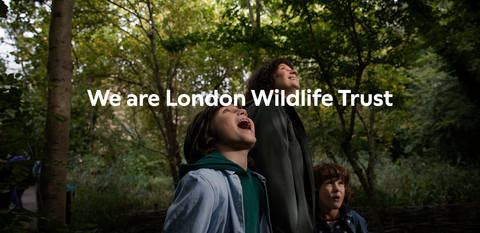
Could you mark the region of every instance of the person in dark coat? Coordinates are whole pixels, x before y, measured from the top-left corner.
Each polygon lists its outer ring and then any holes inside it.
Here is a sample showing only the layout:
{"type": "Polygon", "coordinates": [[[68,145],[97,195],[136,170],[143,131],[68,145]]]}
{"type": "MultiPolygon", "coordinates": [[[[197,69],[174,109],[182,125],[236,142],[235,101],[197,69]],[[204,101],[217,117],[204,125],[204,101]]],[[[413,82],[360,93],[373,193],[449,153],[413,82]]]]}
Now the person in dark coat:
{"type": "Polygon", "coordinates": [[[0,159],[0,211],[3,210],[8,210],[11,202],[12,196],[9,183],[9,179],[12,173],[11,169],[8,165],[8,161],[6,160],[0,159]]]}
{"type": "Polygon", "coordinates": [[[264,101],[257,105],[253,99],[252,90],[257,98],[263,89],[268,96],[270,90],[279,89],[278,93],[285,92],[285,97],[296,92],[300,87],[298,75],[291,62],[283,58],[277,58],[266,63],[253,72],[247,83],[246,108],[249,116],[255,124],[257,129],[257,142],[249,153],[254,162],[254,170],[266,177],[273,231],[277,233],[296,233],[313,232],[314,228],[315,206],[314,182],[311,157],[304,127],[294,108],[290,106],[275,106],[273,99],[268,107],[264,101]]]}
{"type": "Polygon", "coordinates": [[[9,162],[12,167],[12,173],[16,180],[14,185],[13,185],[11,189],[12,193],[12,204],[14,204],[14,208],[23,208],[22,196],[26,188],[28,188],[28,185],[25,178],[21,176],[16,174],[17,172],[18,174],[20,169],[19,166],[25,165],[21,162],[27,160],[22,156],[15,156],[9,160],[9,162]]]}

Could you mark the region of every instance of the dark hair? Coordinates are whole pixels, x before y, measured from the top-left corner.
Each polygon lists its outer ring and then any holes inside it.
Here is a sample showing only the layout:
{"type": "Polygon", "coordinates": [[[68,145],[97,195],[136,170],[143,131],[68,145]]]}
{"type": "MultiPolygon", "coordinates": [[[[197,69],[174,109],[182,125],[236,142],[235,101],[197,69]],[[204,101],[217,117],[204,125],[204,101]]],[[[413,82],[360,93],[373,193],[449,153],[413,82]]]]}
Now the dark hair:
{"type": "Polygon", "coordinates": [[[351,200],[353,193],[350,188],[350,175],[348,169],[340,165],[328,163],[322,163],[315,166],[314,165],[313,170],[315,182],[315,194],[318,198],[318,190],[322,185],[326,181],[331,180],[335,181],[340,179],[344,182],[345,192],[345,196],[342,204],[345,205],[351,200]]]}
{"type": "Polygon", "coordinates": [[[184,154],[188,164],[192,164],[198,161],[198,160],[216,149],[212,144],[210,138],[216,136],[216,131],[214,127],[214,118],[216,111],[223,107],[221,104],[217,106],[207,106],[194,117],[188,128],[184,143],[184,154]]]}
{"type": "Polygon", "coordinates": [[[265,63],[254,71],[249,78],[247,82],[247,90],[246,101],[252,100],[253,98],[252,94],[252,90],[254,90],[258,97],[260,90],[264,90],[268,93],[269,91],[274,89],[274,74],[276,74],[279,65],[283,63],[287,65],[293,70],[293,66],[291,62],[285,58],[275,58],[265,63]]]}

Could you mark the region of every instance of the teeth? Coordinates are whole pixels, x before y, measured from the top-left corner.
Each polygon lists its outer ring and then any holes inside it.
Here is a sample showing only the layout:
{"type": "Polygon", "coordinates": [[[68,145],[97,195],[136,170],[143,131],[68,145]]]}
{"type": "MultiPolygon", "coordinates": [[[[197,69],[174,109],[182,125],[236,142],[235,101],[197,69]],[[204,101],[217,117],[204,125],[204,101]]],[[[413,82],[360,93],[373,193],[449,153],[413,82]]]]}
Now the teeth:
{"type": "Polygon", "coordinates": [[[243,119],[239,121],[239,123],[242,122],[247,122],[249,126],[250,124],[250,122],[248,120],[244,119],[243,119]]]}
{"type": "Polygon", "coordinates": [[[236,124],[238,125],[243,122],[246,122],[248,124],[248,128],[252,127],[251,126],[250,121],[247,120],[247,119],[243,119],[241,120],[236,124]]]}

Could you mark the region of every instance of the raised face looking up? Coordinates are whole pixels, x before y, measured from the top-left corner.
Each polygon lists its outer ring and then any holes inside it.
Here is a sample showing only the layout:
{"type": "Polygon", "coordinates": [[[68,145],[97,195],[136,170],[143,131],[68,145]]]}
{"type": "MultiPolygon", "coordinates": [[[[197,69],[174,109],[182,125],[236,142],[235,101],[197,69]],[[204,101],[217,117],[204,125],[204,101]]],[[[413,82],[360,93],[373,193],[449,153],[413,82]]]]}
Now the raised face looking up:
{"type": "Polygon", "coordinates": [[[282,63],[278,66],[276,74],[274,76],[274,89],[285,90],[286,97],[290,94],[295,94],[295,90],[299,90],[300,87],[297,70],[293,69],[285,63],[282,63]]]}
{"type": "Polygon", "coordinates": [[[216,136],[211,138],[213,144],[219,152],[235,150],[235,151],[242,150],[249,150],[256,143],[255,133],[255,129],[253,121],[249,119],[247,113],[244,109],[240,109],[233,105],[220,108],[215,114],[214,121],[214,127],[216,131],[216,136]]]}

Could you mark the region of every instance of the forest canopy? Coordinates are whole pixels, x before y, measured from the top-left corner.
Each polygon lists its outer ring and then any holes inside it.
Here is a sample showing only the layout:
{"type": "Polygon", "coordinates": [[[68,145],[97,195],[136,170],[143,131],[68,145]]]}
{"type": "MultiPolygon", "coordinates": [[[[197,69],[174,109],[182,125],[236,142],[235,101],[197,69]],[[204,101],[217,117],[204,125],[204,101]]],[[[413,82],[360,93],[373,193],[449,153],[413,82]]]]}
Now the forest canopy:
{"type": "MultiPolygon", "coordinates": [[[[13,46],[13,51],[1,54],[0,63],[0,159],[6,160],[16,155],[24,155],[30,161],[49,162],[46,156],[46,118],[62,122],[69,121],[68,152],[66,156],[67,182],[76,186],[76,194],[72,204],[74,224],[95,223],[106,231],[114,229],[118,206],[123,205],[128,209],[144,209],[158,202],[163,209],[169,206],[180,163],[184,162],[183,143],[187,127],[194,115],[215,96],[223,96],[244,106],[243,96],[247,95],[246,81],[253,70],[271,58],[284,57],[292,61],[300,79],[301,89],[289,104],[294,104],[305,126],[314,163],[333,162],[347,166],[354,177],[355,204],[377,208],[386,206],[478,202],[480,150],[479,138],[480,126],[480,47],[480,2],[464,0],[301,0],[105,0],[84,0],[74,2],[71,32],[71,51],[72,65],[70,117],[48,111],[48,91],[57,87],[49,78],[48,59],[52,1],[13,0],[0,2],[0,22],[5,34],[1,43],[13,46]]],[[[257,98],[270,98],[271,103],[281,105],[283,99],[269,92],[257,98]]]]}

